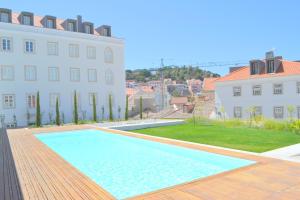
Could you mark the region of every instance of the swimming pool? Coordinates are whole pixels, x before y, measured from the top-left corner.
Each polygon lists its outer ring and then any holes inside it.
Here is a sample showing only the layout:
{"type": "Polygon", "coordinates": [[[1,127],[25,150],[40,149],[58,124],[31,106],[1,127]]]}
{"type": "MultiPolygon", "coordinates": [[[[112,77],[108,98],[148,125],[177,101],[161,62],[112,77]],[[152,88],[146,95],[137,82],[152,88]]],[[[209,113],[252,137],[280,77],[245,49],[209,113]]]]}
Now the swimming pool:
{"type": "Polygon", "coordinates": [[[48,134],[39,134],[35,136],[44,143],[79,170],[109,192],[118,199],[122,199],[161,189],[197,179],[256,163],[253,161],[247,160],[185,148],[121,135],[117,134],[113,134],[98,130],[79,130],[81,131],[59,132],[48,134]]]}

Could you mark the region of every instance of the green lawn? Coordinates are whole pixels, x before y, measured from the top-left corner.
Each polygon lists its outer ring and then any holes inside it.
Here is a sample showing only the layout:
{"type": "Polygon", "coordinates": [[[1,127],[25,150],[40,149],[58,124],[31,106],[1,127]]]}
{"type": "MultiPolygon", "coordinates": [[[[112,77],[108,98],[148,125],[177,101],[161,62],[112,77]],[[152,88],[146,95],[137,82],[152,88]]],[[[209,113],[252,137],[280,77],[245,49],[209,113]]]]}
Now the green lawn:
{"type": "Polygon", "coordinates": [[[298,143],[300,143],[300,135],[291,132],[285,131],[279,131],[267,130],[243,127],[227,127],[223,125],[218,124],[208,125],[202,125],[198,124],[195,126],[191,123],[188,123],[179,125],[145,129],[137,130],[133,131],[133,132],[156,136],[169,138],[193,142],[218,146],[254,152],[263,152],[282,147],[298,143]]]}

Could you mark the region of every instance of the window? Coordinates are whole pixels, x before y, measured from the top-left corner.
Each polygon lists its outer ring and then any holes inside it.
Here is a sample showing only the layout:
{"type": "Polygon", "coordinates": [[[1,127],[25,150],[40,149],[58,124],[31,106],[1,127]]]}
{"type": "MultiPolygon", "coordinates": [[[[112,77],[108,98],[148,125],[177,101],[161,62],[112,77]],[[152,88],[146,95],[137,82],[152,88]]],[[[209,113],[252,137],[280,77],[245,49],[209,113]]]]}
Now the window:
{"type": "Polygon", "coordinates": [[[69,47],[69,56],[72,57],[79,57],[79,45],[75,44],[70,44],[69,47]]]}
{"type": "Polygon", "coordinates": [[[98,97],[97,99],[97,93],[89,93],[89,104],[92,105],[93,105],[93,97],[95,96],[96,105],[97,105],[97,101],[98,97]]]}
{"type": "Polygon", "coordinates": [[[24,67],[25,69],[25,80],[28,81],[36,81],[36,74],[37,76],[36,67],[34,66],[26,66],[24,67]]]}
{"type": "Polygon", "coordinates": [[[47,46],[48,55],[56,55],[57,57],[58,53],[58,43],[56,42],[49,42],[48,41],[47,46]]]}
{"type": "Polygon", "coordinates": [[[233,87],[233,96],[241,96],[241,87],[233,87]]]}
{"type": "Polygon", "coordinates": [[[9,81],[14,80],[14,67],[10,66],[1,66],[1,71],[0,69],[1,76],[1,80],[5,81],[9,81]]]}
{"type": "Polygon", "coordinates": [[[96,47],[88,46],[87,49],[87,58],[91,59],[95,59],[96,57],[96,47]]]}
{"type": "Polygon", "coordinates": [[[274,61],[275,60],[267,60],[267,73],[274,73],[275,72],[274,61]]]}
{"type": "Polygon", "coordinates": [[[297,116],[299,120],[300,118],[300,106],[298,106],[297,109],[297,116]]]}
{"type": "Polygon", "coordinates": [[[74,82],[76,82],[80,81],[80,69],[76,68],[71,68],[70,71],[70,80],[74,82]]]}
{"type": "Polygon", "coordinates": [[[251,70],[251,74],[259,74],[259,63],[257,62],[253,62],[252,65],[251,70]]]}
{"type": "Polygon", "coordinates": [[[105,50],[104,55],[105,63],[113,63],[113,50],[112,52],[111,48],[107,47],[105,50]]]}
{"type": "Polygon", "coordinates": [[[234,107],[234,118],[242,118],[242,107],[236,106],[238,107],[234,107]]]}
{"type": "Polygon", "coordinates": [[[49,99],[50,105],[50,107],[56,107],[56,102],[58,99],[58,103],[60,106],[60,95],[57,93],[50,93],[49,99]]]}
{"type": "Polygon", "coordinates": [[[97,70],[95,69],[88,69],[88,81],[91,82],[96,82],[97,80],[97,70]]]}
{"type": "Polygon", "coordinates": [[[283,85],[281,84],[274,84],[273,87],[273,94],[277,94],[275,95],[279,94],[282,94],[283,92],[283,85]]]}
{"type": "Polygon", "coordinates": [[[31,25],[32,24],[31,21],[31,16],[27,15],[23,15],[22,18],[24,26],[25,25],[31,25]]]}
{"type": "Polygon", "coordinates": [[[106,70],[105,75],[106,84],[111,85],[112,85],[114,80],[113,79],[113,74],[111,70],[106,70]]]}
{"type": "Polygon", "coordinates": [[[3,38],[5,37],[1,38],[1,51],[10,52],[12,49],[12,40],[9,38],[3,38]]]}
{"type": "Polygon", "coordinates": [[[297,93],[300,94],[300,82],[297,82],[297,93]]]}
{"type": "Polygon", "coordinates": [[[46,27],[49,28],[54,28],[54,24],[55,24],[53,19],[47,19],[46,23],[46,27]]]}
{"type": "Polygon", "coordinates": [[[274,107],[274,118],[277,119],[282,119],[284,114],[284,107],[282,106],[276,106],[278,107],[274,107]]]}
{"type": "Polygon", "coordinates": [[[24,49],[26,53],[34,53],[35,51],[35,44],[33,40],[25,40],[24,45],[24,49]]]}
{"type": "Polygon", "coordinates": [[[262,107],[260,106],[255,106],[254,109],[254,114],[253,112],[254,116],[261,116],[262,114],[262,107]]]}
{"type": "Polygon", "coordinates": [[[36,107],[36,98],[35,94],[28,94],[26,98],[27,106],[27,108],[31,109],[36,107]]]}
{"type": "Polygon", "coordinates": [[[3,97],[3,108],[6,109],[10,109],[15,108],[15,95],[11,94],[4,94],[3,97]]]}
{"type": "Polygon", "coordinates": [[[9,13],[5,12],[1,12],[0,15],[0,21],[3,22],[8,23],[9,21],[9,13]]]}
{"type": "Polygon", "coordinates": [[[48,70],[49,75],[48,73],[49,82],[50,81],[59,81],[59,68],[57,67],[49,67],[48,70]]]}
{"type": "Polygon", "coordinates": [[[261,86],[260,85],[257,85],[253,86],[253,94],[254,96],[258,96],[261,95],[262,91],[261,93],[261,86]]]}
{"type": "Polygon", "coordinates": [[[85,25],[84,28],[84,32],[88,34],[91,34],[92,33],[91,28],[91,26],[89,25],[85,25]]]}
{"type": "Polygon", "coordinates": [[[75,24],[72,22],[68,22],[67,26],[67,30],[70,31],[75,32],[75,24]]]}

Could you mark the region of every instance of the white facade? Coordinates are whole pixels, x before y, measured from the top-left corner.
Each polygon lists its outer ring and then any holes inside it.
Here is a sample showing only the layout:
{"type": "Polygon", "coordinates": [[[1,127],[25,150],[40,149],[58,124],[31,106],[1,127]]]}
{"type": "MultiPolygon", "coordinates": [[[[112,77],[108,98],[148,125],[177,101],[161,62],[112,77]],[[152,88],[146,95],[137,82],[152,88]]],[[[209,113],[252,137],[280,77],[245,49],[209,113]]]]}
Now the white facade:
{"type": "Polygon", "coordinates": [[[102,119],[102,106],[104,109],[104,118],[108,118],[108,105],[109,93],[113,98],[113,105],[114,117],[124,116],[125,102],[125,81],[124,58],[124,40],[111,37],[105,37],[97,35],[43,28],[18,24],[4,23],[0,22],[0,36],[1,40],[0,61],[0,115],[5,115],[5,123],[10,124],[14,122],[14,115],[18,126],[26,126],[29,121],[33,122],[35,118],[35,101],[30,99],[36,98],[36,93],[40,91],[40,100],[42,116],[42,123],[46,124],[50,122],[50,118],[55,119],[55,99],[59,97],[60,105],[60,111],[64,116],[65,123],[72,121],[73,115],[73,95],[75,90],[79,96],[79,117],[91,120],[92,116],[91,93],[96,95],[98,117],[102,119]],[[10,47],[8,51],[4,51],[7,45],[2,39],[9,38],[9,43],[10,47]],[[119,106],[122,110],[119,114],[119,106]]]}
{"type": "Polygon", "coordinates": [[[285,119],[289,117],[288,107],[293,106],[294,108],[293,117],[298,118],[300,117],[300,75],[292,75],[288,76],[282,76],[241,80],[236,80],[220,82],[216,81],[215,96],[216,112],[220,115],[224,112],[226,118],[249,118],[249,108],[256,108],[257,115],[261,114],[263,116],[267,118],[280,119],[285,119]],[[234,95],[234,88],[236,88],[240,86],[240,96],[237,92],[235,97],[234,95]],[[280,93],[280,84],[282,87],[281,94],[280,93]],[[279,94],[273,94],[278,92],[279,94]]]}

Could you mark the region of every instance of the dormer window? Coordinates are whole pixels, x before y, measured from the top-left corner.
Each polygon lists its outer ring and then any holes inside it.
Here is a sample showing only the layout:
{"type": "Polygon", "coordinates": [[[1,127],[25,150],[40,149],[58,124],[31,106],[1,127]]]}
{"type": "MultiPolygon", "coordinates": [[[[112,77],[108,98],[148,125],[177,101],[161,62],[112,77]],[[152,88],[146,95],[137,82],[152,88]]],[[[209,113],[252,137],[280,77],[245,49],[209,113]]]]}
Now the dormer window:
{"type": "Polygon", "coordinates": [[[23,15],[22,18],[22,23],[25,25],[31,25],[32,24],[31,21],[31,16],[27,15],[23,15]]]}
{"type": "Polygon", "coordinates": [[[275,71],[274,60],[267,60],[267,73],[274,73],[275,71]]]}
{"type": "Polygon", "coordinates": [[[11,10],[7,9],[0,8],[0,22],[9,23],[11,23],[11,10]]]}
{"type": "Polygon", "coordinates": [[[251,71],[251,75],[258,74],[260,73],[259,67],[259,63],[257,62],[252,62],[251,71]]]}
{"type": "Polygon", "coordinates": [[[54,20],[52,19],[47,19],[46,23],[46,27],[49,28],[55,28],[54,25],[54,20]]]}
{"type": "Polygon", "coordinates": [[[84,30],[85,33],[89,34],[93,33],[91,31],[91,26],[89,25],[85,25],[84,30]]]}
{"type": "Polygon", "coordinates": [[[75,32],[75,26],[74,22],[68,22],[67,26],[67,30],[70,31],[75,32]]]}
{"type": "Polygon", "coordinates": [[[9,21],[9,13],[3,12],[1,12],[0,15],[0,21],[3,22],[8,23],[9,21]]]}

